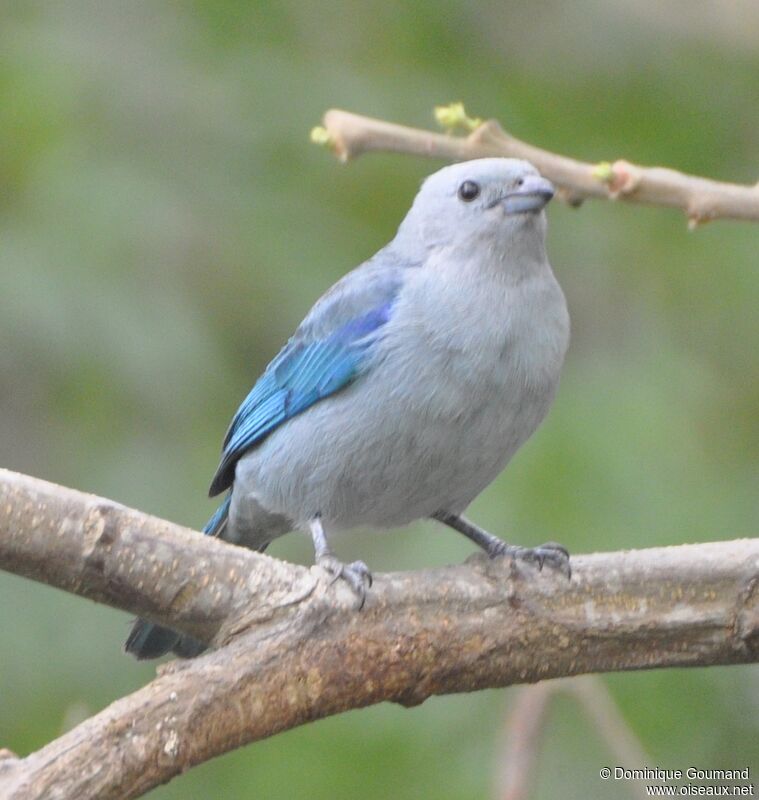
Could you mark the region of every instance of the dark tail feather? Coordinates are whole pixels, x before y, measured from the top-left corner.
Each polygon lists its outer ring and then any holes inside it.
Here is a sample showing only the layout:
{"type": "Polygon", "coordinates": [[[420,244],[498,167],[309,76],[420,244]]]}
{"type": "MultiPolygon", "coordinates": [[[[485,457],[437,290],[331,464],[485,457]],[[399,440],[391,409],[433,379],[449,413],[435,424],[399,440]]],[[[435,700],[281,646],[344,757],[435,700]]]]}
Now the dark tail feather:
{"type": "MultiPolygon", "coordinates": [[[[191,658],[200,654],[206,649],[206,645],[191,637],[180,634],[170,629],[142,619],[137,619],[123,648],[139,660],[154,659],[171,652],[183,658],[191,658]]],[[[203,529],[204,534],[214,536],[220,535],[226,525],[231,497],[231,491],[203,529]]]]}
{"type": "Polygon", "coordinates": [[[230,490],[224,500],[203,528],[204,535],[217,536],[221,534],[227,523],[232,494],[230,490]]]}
{"type": "Polygon", "coordinates": [[[141,660],[157,658],[171,651],[179,642],[182,636],[174,631],[142,619],[137,619],[124,646],[125,652],[129,653],[141,660]]]}

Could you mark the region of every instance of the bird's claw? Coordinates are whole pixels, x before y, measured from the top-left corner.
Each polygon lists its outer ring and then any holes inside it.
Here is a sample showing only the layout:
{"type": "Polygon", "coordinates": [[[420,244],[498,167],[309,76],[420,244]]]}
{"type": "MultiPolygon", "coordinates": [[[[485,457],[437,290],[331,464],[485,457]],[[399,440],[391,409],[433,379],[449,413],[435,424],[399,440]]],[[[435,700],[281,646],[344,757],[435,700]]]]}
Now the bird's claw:
{"type": "Polygon", "coordinates": [[[507,556],[515,560],[520,560],[537,566],[538,571],[542,571],[544,565],[565,575],[567,579],[571,579],[571,568],[569,552],[560,544],[551,542],[532,548],[520,547],[504,543],[500,546],[494,546],[489,553],[491,558],[507,556]]]}
{"type": "Polygon", "coordinates": [[[372,586],[373,578],[368,566],[362,561],[356,561],[346,564],[340,561],[334,556],[330,554],[319,558],[317,562],[330,576],[330,584],[334,583],[341,578],[346,581],[356,595],[359,601],[359,610],[363,608],[366,598],[366,590],[372,586]]]}

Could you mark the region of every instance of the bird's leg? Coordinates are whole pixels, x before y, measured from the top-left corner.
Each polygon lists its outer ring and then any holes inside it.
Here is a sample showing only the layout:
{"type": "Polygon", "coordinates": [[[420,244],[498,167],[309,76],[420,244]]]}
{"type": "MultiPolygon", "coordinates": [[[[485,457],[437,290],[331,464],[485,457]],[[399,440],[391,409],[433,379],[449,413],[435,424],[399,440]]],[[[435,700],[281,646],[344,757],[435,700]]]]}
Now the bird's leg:
{"type": "Polygon", "coordinates": [[[342,563],[330,550],[324,531],[320,516],[316,515],[308,524],[314,547],[315,559],[316,564],[326,570],[332,577],[333,582],[342,577],[351,587],[356,594],[360,602],[359,609],[363,607],[366,597],[366,589],[372,585],[372,575],[366,564],[362,561],[355,561],[349,564],[342,563]]]}
{"type": "Polygon", "coordinates": [[[508,544],[500,539],[468,521],[464,517],[446,512],[438,512],[433,515],[434,519],[455,530],[467,537],[480,547],[492,558],[507,556],[535,564],[540,571],[545,564],[571,578],[571,570],[568,551],[562,546],[554,542],[550,542],[534,548],[526,548],[508,544]]]}

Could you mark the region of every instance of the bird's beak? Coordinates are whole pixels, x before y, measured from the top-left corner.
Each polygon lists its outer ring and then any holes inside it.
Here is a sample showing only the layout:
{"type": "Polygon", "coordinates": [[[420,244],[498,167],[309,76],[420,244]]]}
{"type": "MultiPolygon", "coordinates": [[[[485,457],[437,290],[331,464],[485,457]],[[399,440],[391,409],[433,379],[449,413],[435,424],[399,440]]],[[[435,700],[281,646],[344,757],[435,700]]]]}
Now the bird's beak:
{"type": "Polygon", "coordinates": [[[500,198],[500,202],[507,214],[515,214],[534,213],[543,209],[555,194],[555,189],[551,182],[539,175],[527,175],[523,180],[522,185],[500,198]]]}

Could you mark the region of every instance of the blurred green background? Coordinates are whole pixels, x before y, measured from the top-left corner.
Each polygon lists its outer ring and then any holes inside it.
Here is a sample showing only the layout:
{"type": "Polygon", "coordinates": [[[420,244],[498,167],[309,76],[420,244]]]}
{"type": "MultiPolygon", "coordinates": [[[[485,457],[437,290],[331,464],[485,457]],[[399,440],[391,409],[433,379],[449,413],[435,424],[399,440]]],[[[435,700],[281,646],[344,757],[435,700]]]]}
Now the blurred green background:
{"type": "MultiPolygon", "coordinates": [[[[474,115],[498,117],[509,131],[536,144],[592,161],[621,157],[741,182],[756,181],[759,120],[759,6],[754,2],[468,2],[461,0],[368,3],[236,2],[230,0],[6,2],[0,15],[0,465],[104,496],[191,526],[200,526],[215,507],[205,496],[227,422],[251,384],[323,289],[390,239],[423,176],[441,164],[397,155],[369,155],[345,167],[308,141],[308,131],[331,105],[417,126],[432,126],[432,105],[463,98],[474,115]]],[[[572,310],[573,339],[558,400],[542,429],[471,510],[476,521],[525,545],[558,538],[576,553],[756,535],[759,374],[759,227],[720,221],[689,234],[681,213],[591,201],[578,211],[552,204],[549,253],[572,310]]],[[[495,798],[501,733],[514,690],[430,700],[412,711],[385,705],[313,724],[214,760],[154,792],[152,798],[495,798]]],[[[126,615],[6,574],[0,577],[0,745],[27,754],[104,705],[150,680],[156,665],[138,664],[120,653],[130,618],[126,615]]],[[[759,769],[759,670],[749,667],[620,674],[604,678],[655,765],[759,769]]],[[[597,779],[599,767],[615,761],[571,702],[561,700],[550,718],[535,797],[624,797],[630,789],[597,779]]],[[[337,545],[345,559],[364,558],[376,571],[460,562],[472,551],[461,536],[421,525],[380,536],[347,537],[337,545]]],[[[283,558],[307,561],[312,555],[304,537],[291,535],[270,550],[283,558]]]]}

